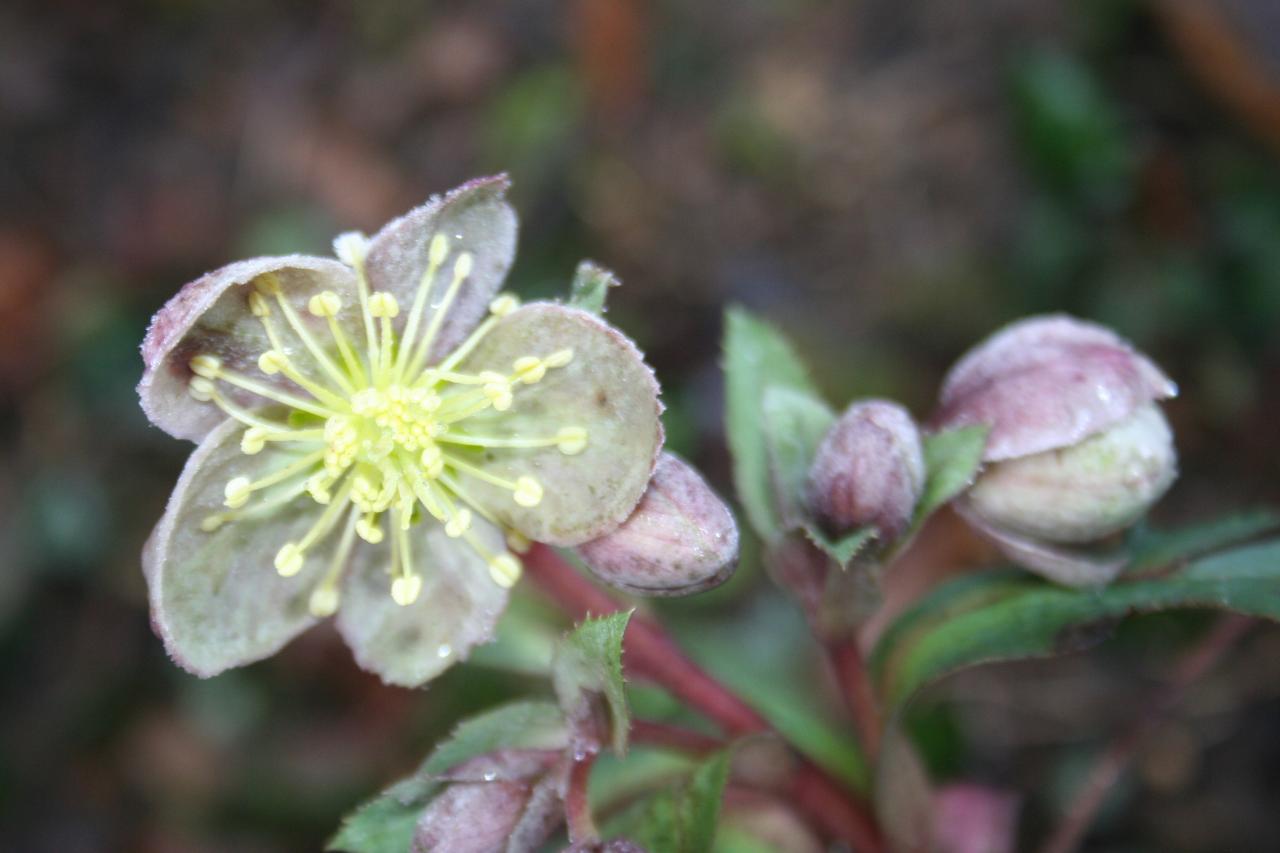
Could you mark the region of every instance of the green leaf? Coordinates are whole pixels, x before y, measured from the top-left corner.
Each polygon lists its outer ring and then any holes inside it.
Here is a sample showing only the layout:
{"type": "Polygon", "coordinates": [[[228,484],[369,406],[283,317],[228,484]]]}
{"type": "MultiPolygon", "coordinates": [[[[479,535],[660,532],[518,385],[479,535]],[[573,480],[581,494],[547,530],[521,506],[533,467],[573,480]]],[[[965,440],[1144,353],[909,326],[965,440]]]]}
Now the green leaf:
{"type": "Polygon", "coordinates": [[[733,458],[735,486],[750,523],[760,537],[768,543],[783,534],[778,511],[773,500],[769,469],[770,463],[763,428],[764,395],[769,388],[787,388],[816,395],[817,391],[808,378],[806,369],[789,344],[774,328],[740,308],[727,311],[724,350],[726,382],[726,431],[733,458]]]}
{"type": "Polygon", "coordinates": [[[622,665],[622,644],[631,611],[622,611],[598,618],[589,618],[576,627],[560,644],[553,666],[553,683],[562,708],[570,723],[576,726],[586,725],[593,717],[591,707],[597,694],[602,694],[610,712],[613,749],[619,754],[625,754],[630,724],[625,692],[622,665]]]}
{"type": "Polygon", "coordinates": [[[925,487],[917,508],[915,524],[919,525],[936,510],[954,498],[972,483],[980,467],[989,428],[983,425],[974,425],[924,436],[923,446],[927,475],[925,487]]]}
{"type": "Polygon", "coordinates": [[[344,851],[348,853],[402,853],[410,849],[417,821],[436,786],[423,780],[411,777],[392,787],[346,816],[337,834],[327,842],[326,849],[330,851],[344,851]]]}
{"type": "Polygon", "coordinates": [[[805,496],[809,470],[818,447],[836,417],[829,407],[817,394],[785,386],[770,386],[765,389],[762,399],[762,433],[769,465],[769,475],[777,518],[784,530],[791,530],[802,525],[806,517],[805,496]]]}
{"type": "Polygon", "coordinates": [[[856,529],[836,539],[830,537],[816,525],[806,523],[804,530],[808,539],[834,561],[846,569],[859,552],[877,536],[876,528],[870,526],[856,529]]]}
{"type": "Polygon", "coordinates": [[[450,737],[437,746],[415,774],[398,782],[345,817],[338,833],[328,842],[327,849],[352,853],[403,853],[409,849],[417,819],[440,787],[434,777],[470,759],[500,749],[559,749],[568,746],[568,736],[563,715],[555,703],[530,701],[506,705],[467,720],[458,725],[450,737]]]}
{"type": "Polygon", "coordinates": [[[956,670],[984,662],[1048,656],[1075,650],[1100,639],[1114,621],[1132,613],[1182,608],[1220,609],[1280,620],[1280,540],[1269,540],[1196,560],[1175,573],[1163,577],[1119,583],[1100,589],[1065,589],[1012,570],[991,571],[943,585],[906,613],[885,633],[872,656],[873,673],[889,707],[901,707],[920,687],[956,670]]]}
{"type": "Polygon", "coordinates": [[[700,762],[681,785],[658,792],[626,812],[610,825],[608,834],[629,838],[650,853],[703,853],[713,848],[724,789],[730,768],[730,751],[725,749],[700,762]]]}
{"type": "Polygon", "coordinates": [[[1128,544],[1132,557],[1130,565],[1125,571],[1133,572],[1163,566],[1249,540],[1280,527],[1280,516],[1272,509],[1259,509],[1252,511],[1170,531],[1159,531],[1140,526],[1130,535],[1128,544]]]}
{"type": "Polygon", "coordinates": [[[568,305],[597,315],[604,314],[608,290],[612,287],[620,286],[620,282],[612,272],[590,261],[584,260],[578,265],[571,286],[568,305]]]}
{"type": "Polygon", "coordinates": [[[523,701],[506,705],[469,719],[459,724],[448,739],[436,747],[420,768],[419,775],[436,776],[472,758],[501,749],[558,749],[567,746],[568,736],[563,715],[555,704],[542,701],[523,701]]]}

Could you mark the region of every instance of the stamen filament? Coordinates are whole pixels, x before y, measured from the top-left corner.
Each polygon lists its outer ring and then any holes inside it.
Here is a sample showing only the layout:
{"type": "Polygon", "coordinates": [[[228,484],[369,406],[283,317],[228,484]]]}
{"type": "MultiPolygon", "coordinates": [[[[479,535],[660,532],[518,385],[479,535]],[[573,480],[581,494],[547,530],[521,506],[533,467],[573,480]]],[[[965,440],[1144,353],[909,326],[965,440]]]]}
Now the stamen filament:
{"type": "MultiPolygon", "coordinates": [[[[285,316],[286,320],[294,332],[324,371],[344,390],[349,394],[353,392],[354,388],[349,379],[343,375],[325,351],[320,348],[289,301],[278,288],[275,293],[275,298],[285,316]]],[[[283,354],[283,349],[273,340],[273,346],[283,354]]],[[[264,324],[268,318],[263,317],[264,324]]]]}
{"type": "Polygon", "coordinates": [[[460,254],[455,262],[451,283],[443,299],[436,309],[429,324],[410,361],[406,374],[412,379],[416,379],[428,356],[432,345],[462,284],[470,274],[473,262],[470,254],[465,252],[460,254]]]}
{"type": "Polygon", "coordinates": [[[242,374],[219,366],[214,374],[216,378],[255,394],[268,400],[324,418],[339,414],[334,410],[272,387],[242,374]]]}
{"type": "Polygon", "coordinates": [[[360,514],[359,509],[353,505],[350,512],[337,548],[324,577],[313,590],[309,599],[309,609],[315,618],[324,618],[332,615],[337,611],[340,601],[337,585],[349,559],[356,536],[356,527],[360,514]]]}
{"type": "Polygon", "coordinates": [[[449,241],[445,235],[437,233],[433,237],[429,246],[428,265],[419,282],[399,351],[395,363],[395,371],[397,378],[403,378],[407,359],[412,349],[428,298],[433,287],[434,279],[447,255],[449,241]]]}

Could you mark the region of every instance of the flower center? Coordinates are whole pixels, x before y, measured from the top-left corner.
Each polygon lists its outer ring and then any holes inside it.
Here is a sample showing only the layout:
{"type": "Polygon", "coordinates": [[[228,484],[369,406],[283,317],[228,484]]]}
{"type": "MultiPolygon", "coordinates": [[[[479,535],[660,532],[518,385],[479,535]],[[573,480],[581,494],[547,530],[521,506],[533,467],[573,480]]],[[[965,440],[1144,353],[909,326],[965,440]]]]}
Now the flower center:
{"type": "MultiPolygon", "coordinates": [[[[390,292],[369,292],[363,264],[368,242],[360,235],[344,235],[336,243],[339,255],[356,271],[365,345],[356,347],[336,319],[343,306],[339,295],[329,290],[310,297],[308,313],[327,322],[329,340],[321,343],[283,293],[274,273],[258,277],[248,298],[250,312],[261,320],[270,346],[256,362],[264,374],[286,378],[300,394],[227,368],[217,357],[205,354],[192,358],[190,392],[197,399],[211,402],[246,426],[240,450],[251,456],[276,443],[288,461],[256,480],[235,476],[225,486],[226,510],[204,518],[201,528],[211,531],[242,518],[264,516],[302,498],[323,506],[310,530],[298,540],[283,543],[273,563],[283,577],[296,575],[317,547],[337,536],[329,568],[311,594],[310,609],[318,617],[335,613],[339,603],[338,585],[357,538],[375,545],[391,534],[390,592],[396,603],[408,606],[418,598],[423,580],[416,570],[409,531],[427,515],[442,524],[448,536],[465,540],[485,562],[495,583],[508,588],[518,579],[522,565],[508,549],[493,551],[471,530],[475,514],[502,528],[495,515],[466,491],[462,475],[506,490],[517,505],[532,508],[542,502],[543,486],[530,475],[507,480],[482,467],[476,454],[495,448],[511,450],[552,447],[569,456],[586,448],[587,434],[581,427],[563,426],[552,435],[531,437],[503,429],[500,414],[511,409],[519,387],[541,382],[549,371],[570,364],[572,349],[517,358],[508,373],[459,371],[458,366],[500,319],[519,306],[514,296],[501,295],[490,304],[490,315],[458,348],[436,365],[425,364],[449,309],[472,272],[472,255],[461,251],[454,259],[447,289],[428,320],[426,310],[429,296],[449,257],[448,238],[437,234],[430,243],[428,262],[401,335],[392,328],[401,306],[390,292]],[[232,401],[219,383],[249,392],[287,411],[284,419],[269,419],[232,401]],[[279,318],[299,345],[290,356],[279,318]]],[[[529,544],[517,531],[506,529],[508,545],[518,551],[529,544]]]]}

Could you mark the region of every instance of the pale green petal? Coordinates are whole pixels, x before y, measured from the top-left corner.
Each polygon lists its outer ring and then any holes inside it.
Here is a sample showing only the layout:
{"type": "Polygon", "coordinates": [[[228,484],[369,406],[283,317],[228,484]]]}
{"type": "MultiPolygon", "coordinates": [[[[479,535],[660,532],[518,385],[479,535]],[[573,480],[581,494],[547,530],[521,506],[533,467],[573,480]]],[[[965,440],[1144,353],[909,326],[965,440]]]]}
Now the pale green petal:
{"type": "Polygon", "coordinates": [[[472,271],[454,298],[432,346],[429,362],[434,362],[457,346],[487,313],[489,303],[500,288],[515,256],[517,216],[505,197],[510,182],[505,175],[474,179],[442,196],[438,196],[384,226],[371,240],[365,265],[371,289],[392,292],[402,309],[394,327],[403,330],[424,272],[428,269],[429,248],[433,237],[440,233],[449,239],[449,255],[433,284],[429,306],[435,308],[445,296],[456,259],[464,251],[472,256],[472,271]]]}
{"type": "MultiPolygon", "coordinates": [[[[342,263],[331,259],[294,255],[251,259],[227,265],[184,286],[153,318],[141,349],[145,367],[138,389],[143,409],[150,421],[175,437],[198,441],[223,421],[226,415],[210,402],[198,402],[187,393],[192,373],[188,362],[199,353],[217,356],[227,366],[266,384],[294,392],[298,389],[281,375],[268,376],[258,371],[257,358],[271,346],[260,319],[250,312],[248,303],[255,278],[274,273],[284,294],[319,346],[332,347],[332,338],[326,322],[307,313],[309,298],[325,290],[336,293],[344,306],[336,318],[354,342],[362,331],[354,273],[342,263]]],[[[280,332],[282,347],[304,373],[319,381],[325,379],[298,337],[290,330],[277,307],[272,318],[280,332]]],[[[222,389],[231,398],[254,409],[270,402],[230,386],[222,389]]]]}
{"type": "Polygon", "coordinates": [[[143,566],[149,588],[153,625],[176,664],[203,678],[269,656],[316,621],[307,610],[310,590],[324,569],[322,556],[310,559],[299,575],[287,579],[279,576],[273,566],[274,555],[286,541],[300,538],[313,522],[320,507],[308,498],[295,500],[268,517],[227,523],[211,534],[200,529],[201,520],[223,510],[224,485],[234,476],[257,477],[296,458],[296,452],[269,448],[254,456],[246,456],[239,450],[240,427],[229,420],[213,430],[193,452],[170,499],[168,507],[144,549],[143,566]]]}
{"type": "MultiPolygon", "coordinates": [[[[489,641],[507,602],[507,590],[495,584],[484,561],[466,541],[447,537],[440,525],[429,519],[411,528],[411,556],[416,573],[423,577],[422,590],[413,605],[398,606],[390,596],[390,529],[384,542],[376,547],[359,542],[343,585],[337,625],[360,666],[379,675],[387,683],[408,687],[421,686],[467,655],[472,646],[489,641]]],[[[478,520],[471,529],[492,552],[501,552],[504,547],[500,532],[478,520]]]]}
{"type": "Polygon", "coordinates": [[[550,303],[534,303],[511,313],[494,327],[461,368],[473,372],[492,370],[510,374],[514,360],[526,356],[545,357],[569,348],[574,356],[566,366],[552,369],[535,385],[515,385],[513,406],[507,412],[489,412],[463,422],[463,428],[474,433],[533,438],[555,435],[561,427],[582,427],[588,436],[584,451],[568,456],[554,446],[532,449],[493,449],[464,456],[490,474],[511,482],[522,476],[533,476],[543,487],[542,501],[533,508],[515,504],[511,492],[465,475],[465,488],[503,521],[533,540],[569,547],[602,536],[626,520],[639,502],[651,475],[663,440],[657,382],[634,344],[617,330],[588,312],[550,303]]]}

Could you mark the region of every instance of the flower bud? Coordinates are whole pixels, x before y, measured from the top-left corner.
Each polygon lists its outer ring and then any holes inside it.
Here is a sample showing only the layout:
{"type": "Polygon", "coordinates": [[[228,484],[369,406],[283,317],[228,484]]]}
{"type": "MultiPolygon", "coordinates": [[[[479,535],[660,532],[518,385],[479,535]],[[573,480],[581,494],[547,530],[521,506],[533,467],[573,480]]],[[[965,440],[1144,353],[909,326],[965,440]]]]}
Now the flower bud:
{"type": "Polygon", "coordinates": [[[736,524],[727,507],[691,466],[670,453],[662,453],[646,491],[632,515],[617,529],[605,536],[579,546],[577,551],[586,564],[601,580],[632,593],[657,596],[686,595],[712,588],[727,580],[736,566],[739,539],[736,524]]]}
{"type": "Polygon", "coordinates": [[[910,524],[925,481],[925,464],[918,430],[909,413],[899,405],[887,401],[874,400],[852,404],[828,431],[817,451],[809,473],[808,498],[810,508],[823,526],[835,536],[869,525],[875,527],[881,543],[889,544],[903,534],[910,524]]]}
{"type": "Polygon", "coordinates": [[[1108,581],[1123,564],[1115,559],[1098,560],[1060,547],[1094,543],[1133,524],[1168,490],[1176,476],[1176,453],[1170,428],[1156,401],[1176,395],[1176,387],[1154,364],[1107,328],[1059,315],[1021,320],[996,333],[961,359],[945,379],[934,427],[939,430],[984,423],[990,430],[983,458],[987,466],[957,506],[965,517],[1022,565],[1068,585],[1108,581]]]}

